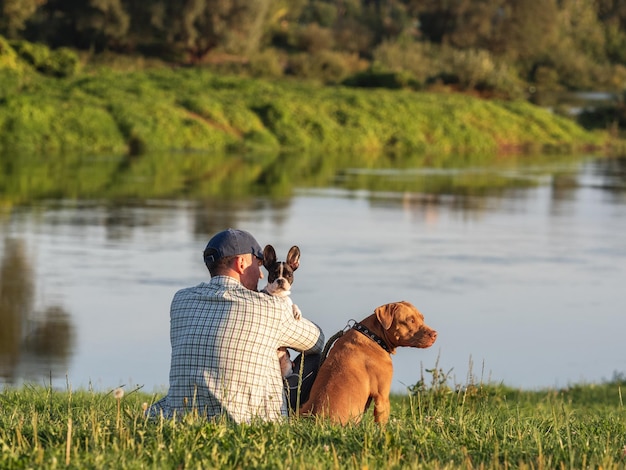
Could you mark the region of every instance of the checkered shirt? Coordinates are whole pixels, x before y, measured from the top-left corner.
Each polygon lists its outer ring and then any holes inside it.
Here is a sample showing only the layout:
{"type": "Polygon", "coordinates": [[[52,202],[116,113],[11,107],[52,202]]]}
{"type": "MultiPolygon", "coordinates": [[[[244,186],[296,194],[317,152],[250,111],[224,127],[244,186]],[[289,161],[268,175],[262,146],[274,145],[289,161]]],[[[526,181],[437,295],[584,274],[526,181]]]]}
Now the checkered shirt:
{"type": "Polygon", "coordinates": [[[316,325],[305,319],[295,320],[287,299],[249,290],[236,280],[226,276],[216,276],[206,283],[178,291],[173,298],[170,315],[170,336],[172,351],[168,395],[153,406],[153,413],[162,413],[167,417],[195,410],[209,417],[225,414],[237,423],[249,422],[253,419],[273,420],[289,415],[277,353],[279,346],[316,353],[322,352],[325,337],[316,325]]]}

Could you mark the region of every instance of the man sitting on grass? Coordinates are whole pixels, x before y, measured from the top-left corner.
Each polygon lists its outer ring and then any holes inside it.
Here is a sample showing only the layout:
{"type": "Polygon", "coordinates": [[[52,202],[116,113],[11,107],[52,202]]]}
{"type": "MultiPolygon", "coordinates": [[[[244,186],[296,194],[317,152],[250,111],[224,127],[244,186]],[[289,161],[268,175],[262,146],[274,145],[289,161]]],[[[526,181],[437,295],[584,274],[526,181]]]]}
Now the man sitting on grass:
{"type": "MultiPolygon", "coordinates": [[[[316,373],[325,338],[319,327],[305,319],[295,320],[288,300],[283,297],[268,295],[257,291],[258,280],[264,277],[260,268],[263,260],[262,249],[252,235],[245,231],[229,229],[218,233],[209,241],[204,252],[204,261],[211,275],[210,282],[180,290],[174,296],[170,311],[171,362],[168,394],[150,408],[150,415],[170,417],[194,411],[205,417],[226,416],[238,423],[249,422],[254,419],[275,420],[288,415],[289,408],[276,350],[282,346],[305,351],[302,387],[288,386],[289,394],[301,391],[300,404],[305,401],[316,373]]],[[[296,397],[290,397],[290,403],[297,403],[296,397]]],[[[300,366],[301,355],[295,362],[300,366]]]]}

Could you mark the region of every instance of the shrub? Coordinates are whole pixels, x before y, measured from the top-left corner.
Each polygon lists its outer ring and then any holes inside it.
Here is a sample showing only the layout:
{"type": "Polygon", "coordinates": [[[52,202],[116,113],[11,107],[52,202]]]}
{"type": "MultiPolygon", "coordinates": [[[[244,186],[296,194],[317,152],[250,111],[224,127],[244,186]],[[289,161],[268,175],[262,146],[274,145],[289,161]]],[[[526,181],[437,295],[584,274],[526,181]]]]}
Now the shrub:
{"type": "Polygon", "coordinates": [[[308,5],[302,15],[302,20],[308,23],[318,23],[325,27],[330,27],[336,22],[338,15],[338,7],[334,4],[313,0],[308,5]]]}
{"type": "Polygon", "coordinates": [[[601,67],[595,63],[592,59],[586,56],[579,55],[572,52],[560,56],[561,60],[555,65],[559,75],[559,82],[571,90],[584,90],[593,89],[597,84],[596,78],[600,73],[601,67]]]}
{"type": "Polygon", "coordinates": [[[439,68],[438,62],[435,58],[438,54],[438,50],[429,43],[417,43],[405,40],[398,41],[385,41],[374,50],[373,55],[375,65],[394,72],[400,72],[405,71],[410,73],[418,82],[425,83],[430,77],[438,74],[439,68]]]}
{"type": "Polygon", "coordinates": [[[626,66],[617,64],[611,68],[610,77],[608,81],[608,85],[609,89],[614,90],[626,90],[626,66]]]}
{"type": "Polygon", "coordinates": [[[0,66],[0,104],[9,97],[19,92],[20,85],[20,76],[18,72],[12,69],[5,69],[0,66]]]}
{"type": "Polygon", "coordinates": [[[321,27],[317,23],[312,23],[300,29],[297,33],[295,39],[295,45],[299,50],[314,53],[332,49],[334,45],[334,40],[332,31],[330,29],[321,27]]]}
{"type": "MultiPolygon", "coordinates": [[[[305,148],[309,145],[311,138],[304,129],[293,120],[294,114],[290,108],[289,103],[274,100],[271,102],[261,103],[251,108],[259,117],[265,127],[275,136],[282,146],[300,148],[305,148]]],[[[256,134],[247,134],[252,137],[260,137],[256,134]]]]}
{"type": "Polygon", "coordinates": [[[45,75],[57,77],[70,77],[78,73],[80,62],[78,55],[74,52],[67,48],[62,48],[52,51],[47,46],[20,40],[12,42],[13,47],[21,59],[31,65],[38,71],[45,75]]]}
{"type": "Polygon", "coordinates": [[[0,36],[0,69],[9,69],[16,70],[22,67],[17,53],[9,43],[4,37],[0,36]]]}
{"type": "Polygon", "coordinates": [[[58,77],[71,77],[77,74],[80,68],[80,61],[78,55],[73,51],[67,48],[59,48],[51,53],[48,61],[47,74],[58,77]]]}
{"type": "Polygon", "coordinates": [[[274,78],[282,76],[284,72],[284,64],[287,60],[283,58],[276,49],[270,48],[262,51],[250,58],[249,65],[248,63],[250,74],[255,77],[267,77],[274,78]]]}
{"type": "Polygon", "coordinates": [[[442,77],[452,83],[456,83],[462,90],[478,90],[509,98],[520,98],[525,87],[524,83],[509,65],[494,58],[490,52],[482,49],[469,49],[465,50],[453,49],[444,49],[442,77]]]}
{"type": "Polygon", "coordinates": [[[64,150],[109,151],[118,151],[124,148],[122,137],[116,124],[109,113],[102,107],[93,105],[83,100],[74,98],[72,103],[61,103],[48,89],[48,95],[37,94],[37,95],[22,94],[11,98],[2,109],[2,116],[4,117],[3,132],[0,138],[0,143],[5,150],[35,152],[51,152],[64,150]]]}
{"type": "Polygon", "coordinates": [[[543,91],[550,90],[556,90],[560,89],[559,81],[559,77],[558,73],[553,67],[541,65],[536,68],[532,77],[531,78],[537,88],[538,89],[543,91]]]}
{"type": "Polygon", "coordinates": [[[364,63],[360,61],[357,55],[324,50],[313,54],[296,54],[289,57],[288,72],[298,77],[310,79],[316,79],[326,83],[339,83],[352,73],[356,72],[364,67],[364,63]]]}
{"type": "Polygon", "coordinates": [[[50,50],[46,45],[31,43],[27,41],[18,40],[16,41],[11,41],[11,45],[21,59],[25,61],[39,70],[39,68],[44,66],[47,61],[50,54],[50,50]]]}
{"type": "Polygon", "coordinates": [[[340,24],[334,28],[334,38],[336,49],[344,51],[359,53],[365,56],[370,56],[372,47],[375,40],[375,35],[369,28],[358,21],[354,18],[343,18],[340,24]]]}
{"type": "Polygon", "coordinates": [[[612,62],[618,62],[616,63],[626,64],[626,33],[617,25],[610,24],[606,26],[606,47],[607,53],[612,62]]]}

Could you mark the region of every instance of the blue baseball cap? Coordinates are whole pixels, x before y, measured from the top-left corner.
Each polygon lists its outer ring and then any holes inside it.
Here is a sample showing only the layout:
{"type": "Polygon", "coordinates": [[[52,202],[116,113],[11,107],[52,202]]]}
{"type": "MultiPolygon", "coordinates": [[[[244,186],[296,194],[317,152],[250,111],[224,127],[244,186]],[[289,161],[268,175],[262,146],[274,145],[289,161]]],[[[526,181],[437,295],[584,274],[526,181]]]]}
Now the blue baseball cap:
{"type": "Polygon", "coordinates": [[[261,247],[254,237],[248,232],[230,228],[214,235],[209,241],[203,253],[204,261],[207,266],[212,263],[222,258],[232,256],[251,253],[259,259],[263,259],[263,251],[261,247]]]}

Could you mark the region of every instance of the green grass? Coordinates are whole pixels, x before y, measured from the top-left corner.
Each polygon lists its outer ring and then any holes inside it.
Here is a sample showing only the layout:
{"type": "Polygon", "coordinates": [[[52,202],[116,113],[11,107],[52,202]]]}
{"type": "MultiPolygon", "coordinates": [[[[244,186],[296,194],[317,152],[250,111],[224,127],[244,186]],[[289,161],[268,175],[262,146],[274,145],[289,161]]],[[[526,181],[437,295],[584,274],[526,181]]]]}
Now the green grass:
{"type": "Polygon", "coordinates": [[[0,152],[44,152],[48,154],[73,152],[142,154],[148,152],[203,150],[215,152],[241,151],[251,149],[269,151],[383,153],[437,153],[497,152],[505,148],[521,148],[573,150],[591,145],[601,147],[609,141],[608,133],[587,131],[572,121],[522,101],[512,102],[479,99],[461,94],[415,92],[410,90],[356,89],[284,80],[268,81],[239,77],[220,76],[201,68],[163,68],[124,72],[104,68],[61,78],[44,76],[25,67],[19,70],[0,67],[0,152]]]}
{"type": "Polygon", "coordinates": [[[101,393],[90,391],[55,391],[45,387],[31,386],[3,390],[0,394],[0,468],[217,468],[314,469],[337,468],[361,469],[426,468],[626,468],[626,414],[622,399],[623,379],[595,385],[575,385],[562,390],[521,391],[501,385],[470,385],[450,388],[441,380],[427,387],[420,382],[406,395],[393,396],[391,420],[386,427],[377,426],[369,416],[359,425],[344,428],[309,419],[295,419],[290,422],[236,425],[225,422],[210,422],[190,415],[179,421],[145,420],[142,409],[156,397],[137,390],[129,391],[117,400],[113,392],[101,393]]]}

